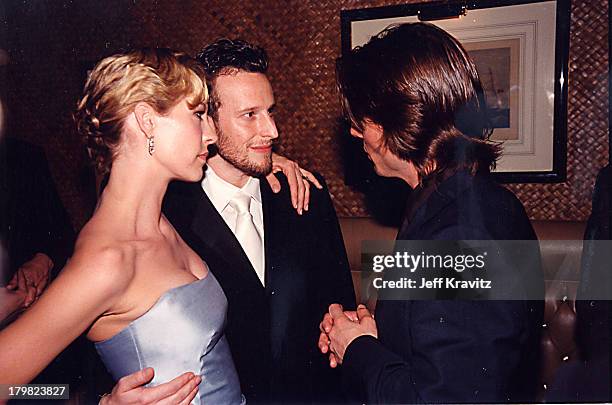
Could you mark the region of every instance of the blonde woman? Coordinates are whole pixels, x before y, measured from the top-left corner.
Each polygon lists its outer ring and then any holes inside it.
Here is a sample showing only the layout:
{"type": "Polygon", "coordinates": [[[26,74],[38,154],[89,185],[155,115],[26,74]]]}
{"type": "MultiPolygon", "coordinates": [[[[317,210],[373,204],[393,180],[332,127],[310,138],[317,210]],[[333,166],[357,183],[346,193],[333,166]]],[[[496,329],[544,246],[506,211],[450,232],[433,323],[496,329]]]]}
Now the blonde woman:
{"type": "MultiPolygon", "coordinates": [[[[111,56],[98,63],[88,79],[76,113],[80,133],[85,137],[90,154],[100,172],[109,171],[108,184],[101,195],[95,212],[78,237],[73,257],[61,273],[29,311],[0,333],[0,382],[5,383],[24,383],[30,381],[64,348],[85,330],[96,346],[108,369],[117,379],[146,367],[152,367],[155,373],[151,385],[160,385],[157,391],[146,390],[146,394],[168,403],[240,403],[244,400],[223,331],[227,301],[218,283],[203,261],[185,243],[161,212],[162,199],[171,180],[199,181],[208,153],[206,148],[217,140],[206,113],[207,89],[196,64],[184,54],[162,49],[149,49],[111,56]]],[[[128,381],[122,379],[113,392],[114,396],[152,377],[150,368],[128,381]]]]}

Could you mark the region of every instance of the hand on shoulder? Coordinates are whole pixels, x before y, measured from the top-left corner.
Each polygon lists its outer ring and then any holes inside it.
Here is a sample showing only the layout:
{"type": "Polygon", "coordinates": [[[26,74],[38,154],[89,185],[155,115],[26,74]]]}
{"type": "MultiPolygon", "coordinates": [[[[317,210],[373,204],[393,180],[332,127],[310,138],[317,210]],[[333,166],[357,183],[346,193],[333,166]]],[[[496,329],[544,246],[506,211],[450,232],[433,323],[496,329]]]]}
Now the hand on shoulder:
{"type": "Polygon", "coordinates": [[[308,212],[310,197],[310,182],[319,190],[322,186],[316,176],[311,172],[300,167],[298,163],[277,154],[273,153],[272,157],[273,161],[273,165],[272,172],[266,178],[270,186],[274,193],[278,193],[282,187],[280,182],[275,176],[276,173],[282,172],[285,176],[287,181],[291,196],[292,205],[301,216],[304,210],[308,212]]]}

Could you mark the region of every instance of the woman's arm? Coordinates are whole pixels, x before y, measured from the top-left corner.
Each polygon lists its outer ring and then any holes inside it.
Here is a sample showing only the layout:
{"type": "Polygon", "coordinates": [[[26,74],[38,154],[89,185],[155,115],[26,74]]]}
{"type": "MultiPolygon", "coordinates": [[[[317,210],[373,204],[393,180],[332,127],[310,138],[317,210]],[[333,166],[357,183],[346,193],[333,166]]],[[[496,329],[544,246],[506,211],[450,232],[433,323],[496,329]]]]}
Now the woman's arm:
{"type": "Polygon", "coordinates": [[[36,303],[24,314],[0,333],[0,382],[12,384],[20,384],[29,382],[66,347],[93,323],[96,319],[110,308],[125,289],[129,281],[129,272],[125,271],[129,264],[129,260],[120,249],[107,248],[95,251],[84,249],[77,253],[63,271],[36,303]]]}

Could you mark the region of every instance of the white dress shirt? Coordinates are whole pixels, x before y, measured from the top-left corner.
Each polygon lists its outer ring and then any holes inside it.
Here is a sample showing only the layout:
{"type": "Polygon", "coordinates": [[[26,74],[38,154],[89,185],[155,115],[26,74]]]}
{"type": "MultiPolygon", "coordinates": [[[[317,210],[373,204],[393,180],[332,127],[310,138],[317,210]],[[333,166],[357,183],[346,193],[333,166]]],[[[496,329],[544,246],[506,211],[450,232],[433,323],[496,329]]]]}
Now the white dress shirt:
{"type": "Polygon", "coordinates": [[[229,204],[230,201],[237,192],[241,191],[251,196],[250,211],[255,226],[260,236],[262,242],[261,247],[261,253],[262,263],[253,265],[262,284],[265,285],[265,260],[263,214],[262,202],[259,179],[250,176],[246,184],[241,188],[235,186],[219,177],[209,165],[208,165],[205,171],[205,176],[201,183],[202,188],[231,231],[235,234],[236,228],[237,213],[229,204]]]}

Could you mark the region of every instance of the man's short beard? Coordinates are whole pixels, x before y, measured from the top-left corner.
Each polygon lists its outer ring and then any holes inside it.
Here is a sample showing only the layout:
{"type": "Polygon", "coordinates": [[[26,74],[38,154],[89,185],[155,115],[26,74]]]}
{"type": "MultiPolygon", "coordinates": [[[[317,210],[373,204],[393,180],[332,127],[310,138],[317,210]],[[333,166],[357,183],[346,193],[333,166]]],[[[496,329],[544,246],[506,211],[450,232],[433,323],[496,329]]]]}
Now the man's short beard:
{"type": "Polygon", "coordinates": [[[217,146],[216,144],[217,153],[226,161],[236,168],[248,175],[254,177],[266,176],[272,172],[272,162],[271,153],[269,153],[263,163],[258,164],[249,160],[248,155],[244,156],[241,156],[230,142],[224,141],[227,139],[219,127],[215,124],[218,137],[217,146]]]}

